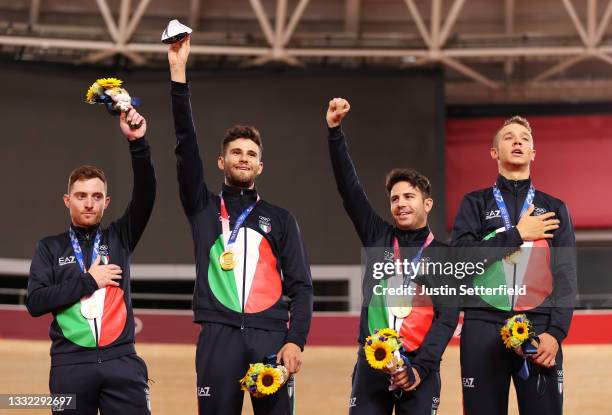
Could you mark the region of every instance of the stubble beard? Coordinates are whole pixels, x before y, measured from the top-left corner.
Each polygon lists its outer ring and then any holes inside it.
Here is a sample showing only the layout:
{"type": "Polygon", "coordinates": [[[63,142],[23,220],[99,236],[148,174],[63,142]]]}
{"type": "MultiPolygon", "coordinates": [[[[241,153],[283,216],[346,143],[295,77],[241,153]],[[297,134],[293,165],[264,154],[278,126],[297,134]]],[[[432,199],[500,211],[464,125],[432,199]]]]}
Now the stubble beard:
{"type": "Polygon", "coordinates": [[[232,174],[232,170],[225,170],[225,178],[228,185],[232,187],[245,188],[250,188],[254,185],[255,179],[255,174],[248,175],[242,176],[238,174],[232,174]]]}

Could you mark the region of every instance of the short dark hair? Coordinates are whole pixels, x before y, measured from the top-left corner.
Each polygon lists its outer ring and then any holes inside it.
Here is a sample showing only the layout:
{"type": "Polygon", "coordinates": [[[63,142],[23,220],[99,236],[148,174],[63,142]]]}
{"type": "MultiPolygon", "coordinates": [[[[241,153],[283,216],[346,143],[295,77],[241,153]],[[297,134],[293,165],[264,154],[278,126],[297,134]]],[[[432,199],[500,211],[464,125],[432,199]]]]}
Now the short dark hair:
{"type": "Polygon", "coordinates": [[[261,137],[259,131],[254,126],[242,125],[235,125],[226,130],[225,136],[223,140],[222,147],[222,154],[225,154],[228,146],[231,142],[241,138],[245,139],[249,139],[256,143],[260,150],[260,159],[263,151],[263,146],[261,137]]]}
{"type": "Polygon", "coordinates": [[[502,129],[508,125],[513,124],[518,124],[526,128],[531,135],[532,129],[527,119],[521,116],[515,115],[504,121],[503,125],[497,130],[493,138],[492,146],[497,149],[499,138],[499,134],[502,129]]]}
{"type": "Polygon", "coordinates": [[[424,175],[412,169],[393,168],[387,175],[386,180],[386,188],[388,193],[390,194],[393,187],[396,183],[404,181],[408,182],[415,188],[420,190],[424,198],[431,198],[431,184],[428,178],[424,175]]]}
{"type": "Polygon", "coordinates": [[[106,189],[107,184],[107,180],[104,172],[100,169],[94,166],[88,165],[82,165],[73,170],[70,174],[68,180],[68,194],[76,181],[83,180],[87,180],[97,178],[101,180],[104,184],[106,189]]]}

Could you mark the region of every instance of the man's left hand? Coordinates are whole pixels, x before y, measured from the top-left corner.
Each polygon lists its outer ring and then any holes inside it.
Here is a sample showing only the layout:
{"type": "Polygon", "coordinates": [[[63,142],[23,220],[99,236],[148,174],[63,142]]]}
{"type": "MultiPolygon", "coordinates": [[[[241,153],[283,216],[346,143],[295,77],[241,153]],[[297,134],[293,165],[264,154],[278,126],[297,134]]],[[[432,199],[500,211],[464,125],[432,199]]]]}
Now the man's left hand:
{"type": "Polygon", "coordinates": [[[540,341],[536,354],[530,357],[533,362],[541,366],[546,367],[553,367],[556,363],[556,356],[559,349],[559,345],[556,339],[551,335],[547,333],[543,333],[538,336],[540,341]]]}
{"type": "Polygon", "coordinates": [[[415,378],[415,382],[410,385],[408,378],[408,373],[405,369],[393,375],[392,376],[392,380],[394,385],[398,387],[407,392],[414,390],[419,385],[421,381],[420,376],[417,370],[413,367],[410,369],[413,371],[415,378]]]}
{"type": "Polygon", "coordinates": [[[122,112],[120,115],[120,127],[122,132],[126,138],[130,141],[134,141],[144,137],[147,128],[146,119],[141,115],[133,108],[129,108],[131,109],[126,113],[122,112]],[[129,125],[140,127],[132,129],[129,125]]]}
{"type": "Polygon", "coordinates": [[[279,351],[276,356],[277,364],[282,364],[286,367],[290,374],[298,373],[302,365],[302,361],[301,350],[299,346],[293,343],[286,343],[279,351]]]}

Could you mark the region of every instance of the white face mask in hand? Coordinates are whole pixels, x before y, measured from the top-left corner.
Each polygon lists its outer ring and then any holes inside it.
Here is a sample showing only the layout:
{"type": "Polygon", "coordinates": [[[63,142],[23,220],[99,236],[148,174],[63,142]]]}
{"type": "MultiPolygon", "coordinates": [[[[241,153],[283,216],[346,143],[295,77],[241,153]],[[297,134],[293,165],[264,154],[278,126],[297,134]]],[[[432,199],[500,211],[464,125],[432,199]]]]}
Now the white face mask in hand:
{"type": "Polygon", "coordinates": [[[183,39],[188,35],[192,33],[192,29],[185,25],[181,24],[178,20],[174,19],[175,20],[170,21],[161,36],[161,41],[166,44],[172,44],[177,42],[183,39]]]}

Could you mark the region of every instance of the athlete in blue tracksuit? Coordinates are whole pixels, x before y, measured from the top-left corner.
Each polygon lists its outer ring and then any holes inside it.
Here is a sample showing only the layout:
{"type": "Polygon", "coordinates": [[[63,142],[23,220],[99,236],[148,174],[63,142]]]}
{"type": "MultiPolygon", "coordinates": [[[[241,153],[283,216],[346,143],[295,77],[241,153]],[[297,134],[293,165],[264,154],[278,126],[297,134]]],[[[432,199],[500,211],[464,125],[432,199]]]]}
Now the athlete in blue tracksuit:
{"type": "Polygon", "coordinates": [[[51,367],[49,385],[52,394],[76,394],[76,409],[64,409],[61,414],[97,415],[98,411],[103,414],[150,415],[148,376],[146,364],[136,353],[134,320],[130,295],[130,257],[145,229],[153,208],[156,190],[156,182],[149,144],[145,138],[146,124],[141,116],[132,109],[127,115],[132,124],[143,123],[139,128],[131,129],[126,122],[126,115],[121,115],[121,127],[128,140],[134,181],[131,200],[124,214],[104,229],[99,223],[110,200],[107,196],[106,179],[102,171],[92,166],[81,166],[73,171],[69,179],[68,193],[63,197],[71,218],[70,228],[61,234],[45,237],[38,242],[32,261],[28,281],[27,310],[36,317],[52,312],[53,318],[49,332],[51,340],[51,367]]]}
{"type": "MultiPolygon", "coordinates": [[[[169,60],[172,79],[171,90],[176,139],[177,170],[181,202],[192,231],[197,273],[193,299],[194,321],[202,326],[196,350],[197,393],[199,414],[240,415],[244,396],[239,383],[251,364],[260,362],[272,355],[286,366],[290,373],[297,373],[301,365],[301,354],[307,339],[312,313],[313,290],[310,269],[296,220],[288,211],[263,200],[255,187],[255,180],[263,169],[261,136],[253,126],[234,126],[227,131],[218,160],[218,167],[224,172],[225,180],[219,193],[213,193],[205,181],[191,109],[190,91],[185,68],[189,52],[189,37],[169,48],[169,60]]],[[[295,407],[294,381],[290,380],[276,394],[252,400],[255,414],[286,415],[294,413],[295,407]]]]}
{"type": "MultiPolygon", "coordinates": [[[[530,164],[535,155],[530,125],[522,117],[512,117],[495,135],[491,153],[498,163],[499,175],[491,187],[469,193],[463,198],[454,223],[452,241],[454,246],[484,248],[492,257],[507,256],[498,264],[504,264],[502,277],[511,286],[521,281],[528,291],[526,295],[508,297],[470,299],[464,310],[465,321],[461,333],[461,365],[464,415],[506,414],[507,410],[510,378],[514,383],[521,415],[558,415],[562,413],[563,391],[563,359],[561,344],[568,333],[573,313],[573,302],[576,292],[576,269],[574,255],[575,239],[571,219],[566,206],[562,201],[539,190],[530,178],[530,164]],[[518,313],[526,313],[540,339],[538,353],[526,361],[514,351],[505,348],[500,336],[500,330],[506,319],[518,313]],[[529,267],[524,270],[507,255],[517,251],[521,245],[523,254],[531,254],[529,267]],[[536,257],[551,259],[539,262],[536,257]]],[[[479,285],[486,286],[498,276],[491,265],[489,272],[479,285]]]]}
{"type": "MultiPolygon", "coordinates": [[[[349,410],[350,414],[384,415],[392,413],[395,408],[395,414],[434,415],[439,407],[441,383],[439,369],[441,357],[454,332],[458,319],[458,308],[449,304],[443,305],[430,297],[415,297],[412,301],[412,310],[408,315],[398,314],[389,306],[393,301],[388,299],[387,306],[375,305],[377,297],[372,294],[375,286],[381,281],[366,274],[363,283],[364,303],[362,307],[360,322],[358,359],[354,370],[349,410]],[[399,399],[389,389],[389,376],[371,368],[366,360],[362,346],[365,340],[374,330],[391,327],[399,332],[412,364],[416,381],[410,384],[405,372],[394,379],[404,389],[399,399]]],[[[416,171],[404,169],[393,169],[387,177],[387,187],[394,224],[388,223],[373,210],[360,183],[354,166],[348,152],[347,143],[339,123],[351,107],[345,99],[337,98],[330,101],[327,117],[329,132],[328,140],[330,156],[338,190],[342,198],[344,207],[353,223],[364,248],[375,257],[380,250],[388,249],[405,258],[434,255],[439,257],[446,245],[434,238],[427,224],[427,215],[432,208],[431,187],[428,179],[416,171]]],[[[422,282],[417,277],[414,282],[422,282]]]]}

